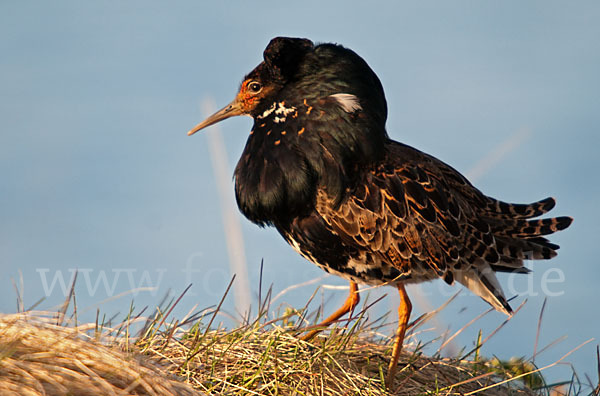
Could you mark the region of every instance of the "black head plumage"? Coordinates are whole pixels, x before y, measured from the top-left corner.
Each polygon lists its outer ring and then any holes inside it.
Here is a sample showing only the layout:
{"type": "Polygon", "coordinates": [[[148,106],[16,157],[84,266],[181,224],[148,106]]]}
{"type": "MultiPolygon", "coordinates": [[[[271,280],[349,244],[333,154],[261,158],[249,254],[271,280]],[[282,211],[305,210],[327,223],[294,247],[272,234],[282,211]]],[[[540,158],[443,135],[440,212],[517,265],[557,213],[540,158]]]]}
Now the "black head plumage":
{"type": "Polygon", "coordinates": [[[310,52],[314,51],[314,44],[309,39],[304,39],[281,37],[273,38],[263,53],[264,63],[270,74],[272,81],[276,81],[284,84],[292,79],[297,72],[303,58],[310,52]]]}

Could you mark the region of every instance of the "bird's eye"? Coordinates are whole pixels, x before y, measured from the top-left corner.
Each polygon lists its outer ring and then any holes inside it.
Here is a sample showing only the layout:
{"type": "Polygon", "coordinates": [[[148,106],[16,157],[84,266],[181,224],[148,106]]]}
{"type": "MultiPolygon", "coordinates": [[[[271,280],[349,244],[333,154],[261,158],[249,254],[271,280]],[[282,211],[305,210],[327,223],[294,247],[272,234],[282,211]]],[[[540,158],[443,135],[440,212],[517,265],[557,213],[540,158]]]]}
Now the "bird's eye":
{"type": "Polygon", "coordinates": [[[258,93],[262,89],[262,85],[258,82],[254,81],[250,81],[247,86],[248,90],[252,93],[258,93]]]}

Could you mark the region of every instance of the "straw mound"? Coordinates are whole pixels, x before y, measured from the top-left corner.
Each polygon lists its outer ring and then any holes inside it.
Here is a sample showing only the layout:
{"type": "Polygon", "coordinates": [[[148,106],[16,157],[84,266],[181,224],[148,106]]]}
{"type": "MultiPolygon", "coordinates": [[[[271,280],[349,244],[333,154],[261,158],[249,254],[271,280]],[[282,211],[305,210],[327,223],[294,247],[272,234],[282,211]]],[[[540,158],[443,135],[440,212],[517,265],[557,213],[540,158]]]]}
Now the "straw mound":
{"type": "Polygon", "coordinates": [[[366,330],[336,330],[309,343],[299,340],[285,328],[274,326],[267,330],[261,325],[251,324],[229,331],[203,329],[197,324],[186,330],[177,326],[164,328],[155,321],[140,334],[133,345],[124,335],[112,338],[98,331],[95,325],[72,327],[57,326],[55,320],[30,314],[0,315],[0,396],[73,395],[238,395],[423,395],[536,395],[519,381],[489,387],[507,377],[493,372],[483,364],[424,357],[417,353],[402,355],[395,387],[392,393],[386,392],[383,380],[391,349],[382,342],[370,342],[366,330]]]}
{"type": "Polygon", "coordinates": [[[24,315],[2,315],[0,319],[0,395],[7,396],[68,395],[86,396],[90,395],[147,395],[166,396],[181,395],[186,396],[200,394],[182,382],[168,377],[160,367],[137,355],[125,353],[118,349],[105,346],[91,339],[79,328],[68,328],[50,324],[39,318],[35,319],[24,315]]]}

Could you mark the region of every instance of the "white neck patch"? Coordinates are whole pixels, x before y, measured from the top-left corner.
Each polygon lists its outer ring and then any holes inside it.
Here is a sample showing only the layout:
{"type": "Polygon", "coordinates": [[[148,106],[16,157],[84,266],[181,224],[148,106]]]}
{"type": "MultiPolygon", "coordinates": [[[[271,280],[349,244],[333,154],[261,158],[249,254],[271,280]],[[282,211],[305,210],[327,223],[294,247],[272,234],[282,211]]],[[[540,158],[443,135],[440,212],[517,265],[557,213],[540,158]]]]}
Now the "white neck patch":
{"type": "Polygon", "coordinates": [[[360,104],[359,99],[355,95],[344,93],[339,93],[337,94],[329,95],[329,97],[337,101],[344,111],[351,113],[362,110],[362,106],[360,104]]]}
{"type": "Polygon", "coordinates": [[[274,122],[279,123],[284,122],[289,114],[295,113],[297,109],[293,106],[289,107],[285,107],[285,102],[274,102],[270,108],[264,111],[261,115],[257,116],[257,118],[263,119],[269,116],[274,113],[275,117],[274,118],[274,122]]]}
{"type": "Polygon", "coordinates": [[[271,107],[263,112],[263,114],[257,116],[257,118],[263,119],[268,116],[274,111],[276,110],[276,103],[274,102],[271,107]]]}

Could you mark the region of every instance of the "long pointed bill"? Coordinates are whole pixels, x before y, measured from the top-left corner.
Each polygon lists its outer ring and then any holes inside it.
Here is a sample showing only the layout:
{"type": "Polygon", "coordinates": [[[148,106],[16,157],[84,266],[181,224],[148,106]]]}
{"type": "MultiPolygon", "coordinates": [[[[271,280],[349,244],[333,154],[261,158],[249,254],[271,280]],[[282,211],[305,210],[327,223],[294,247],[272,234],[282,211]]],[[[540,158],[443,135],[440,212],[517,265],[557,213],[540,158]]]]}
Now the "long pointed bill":
{"type": "Polygon", "coordinates": [[[203,121],[197,125],[188,132],[188,136],[189,136],[205,128],[223,120],[231,117],[240,115],[244,114],[239,102],[235,100],[228,105],[207,118],[203,121]]]}

